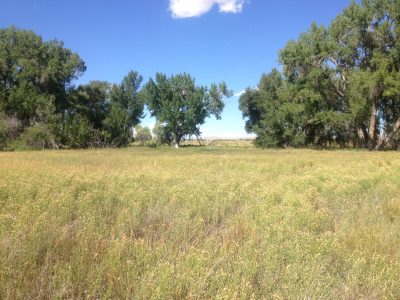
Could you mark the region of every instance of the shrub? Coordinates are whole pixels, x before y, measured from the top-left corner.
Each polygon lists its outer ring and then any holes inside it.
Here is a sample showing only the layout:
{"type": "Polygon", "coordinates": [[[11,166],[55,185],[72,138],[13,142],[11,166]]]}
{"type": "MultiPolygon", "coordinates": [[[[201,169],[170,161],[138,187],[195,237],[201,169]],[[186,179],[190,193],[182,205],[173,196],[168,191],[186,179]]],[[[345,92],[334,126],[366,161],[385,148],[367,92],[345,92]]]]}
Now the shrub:
{"type": "Polygon", "coordinates": [[[22,130],[22,125],[21,121],[17,118],[15,117],[11,117],[4,114],[0,114],[0,150],[4,150],[8,147],[9,143],[16,139],[20,134],[22,130]]]}
{"type": "Polygon", "coordinates": [[[28,149],[35,150],[43,149],[54,145],[53,138],[47,126],[43,124],[34,124],[36,125],[26,128],[21,135],[17,144],[16,143],[17,147],[28,149]]]}

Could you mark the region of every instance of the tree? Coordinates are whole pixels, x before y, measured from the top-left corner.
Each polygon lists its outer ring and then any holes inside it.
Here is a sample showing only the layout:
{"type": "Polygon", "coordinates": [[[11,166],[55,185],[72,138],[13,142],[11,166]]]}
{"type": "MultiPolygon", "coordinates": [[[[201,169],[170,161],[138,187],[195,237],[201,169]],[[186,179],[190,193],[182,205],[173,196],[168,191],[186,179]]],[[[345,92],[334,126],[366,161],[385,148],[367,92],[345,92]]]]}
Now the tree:
{"type": "Polygon", "coordinates": [[[133,127],[138,124],[143,116],[144,104],[140,90],[141,83],[143,79],[139,73],[131,71],[127,74],[119,85],[113,85],[110,91],[110,99],[107,116],[103,122],[103,132],[108,144],[112,146],[120,146],[125,145],[131,142],[133,137],[133,127]]]}
{"type": "Polygon", "coordinates": [[[132,128],[139,123],[140,119],[143,115],[144,104],[140,95],[140,86],[143,78],[136,72],[130,71],[123,79],[121,83],[112,85],[104,81],[92,81],[87,84],[81,85],[76,88],[70,88],[69,93],[69,97],[70,105],[63,119],[61,133],[63,144],[70,147],[109,146],[117,147],[126,145],[132,141],[132,128]]]}
{"type": "Polygon", "coordinates": [[[329,33],[325,27],[313,24],[308,32],[302,34],[297,41],[290,41],[280,53],[280,60],[284,67],[284,72],[288,85],[292,87],[290,98],[290,102],[302,105],[305,120],[302,126],[305,136],[305,143],[309,145],[315,145],[321,147],[336,143],[342,144],[348,142],[349,138],[348,133],[351,129],[348,120],[350,116],[348,109],[348,98],[345,92],[346,85],[343,81],[344,76],[341,70],[336,69],[337,60],[332,55],[333,45],[329,33]]]}
{"type": "Polygon", "coordinates": [[[333,56],[338,58],[336,68],[344,70],[348,75],[345,79],[347,85],[350,105],[350,110],[359,129],[360,136],[370,150],[384,147],[395,137],[400,125],[399,104],[400,87],[398,82],[400,67],[400,42],[399,37],[400,29],[399,25],[400,4],[398,0],[364,0],[361,4],[353,3],[340,15],[334,20],[330,27],[330,32],[335,42],[333,56]]]}
{"type": "Polygon", "coordinates": [[[62,42],[56,40],[48,41],[43,41],[41,37],[30,31],[20,30],[13,27],[5,29],[0,29],[0,112],[8,119],[12,118],[18,121],[21,125],[24,139],[33,145],[33,138],[41,139],[40,145],[56,147],[56,138],[52,130],[58,125],[69,108],[68,90],[73,80],[79,77],[86,69],[85,65],[78,55],[65,47],[62,42]],[[43,143],[42,139],[45,135],[48,142],[43,143]]]}
{"type": "Polygon", "coordinates": [[[112,85],[103,81],[94,81],[75,87],[73,83],[86,69],[85,65],[78,55],[65,47],[62,42],[55,40],[45,41],[33,32],[11,27],[0,31],[0,147],[4,148],[13,140],[19,139],[29,147],[78,148],[97,146],[122,146],[128,144],[132,139],[132,128],[139,123],[143,113],[144,104],[140,95],[140,87],[143,78],[136,72],[129,72],[124,78],[121,83],[112,85]]]}
{"type": "Polygon", "coordinates": [[[247,89],[243,95],[239,98],[239,107],[242,112],[244,118],[248,118],[246,122],[246,131],[257,133],[256,144],[263,147],[287,147],[304,145],[305,139],[303,128],[304,118],[304,105],[290,101],[290,89],[288,83],[284,81],[282,74],[274,68],[271,73],[262,75],[257,89],[247,89]]]}
{"type": "Polygon", "coordinates": [[[244,117],[248,118],[246,126],[247,130],[257,133],[257,140],[262,146],[278,145],[285,146],[293,143],[323,147],[333,144],[344,146],[354,145],[371,149],[397,148],[399,144],[400,128],[400,28],[399,24],[400,4],[398,0],[365,0],[360,3],[354,2],[332,21],[328,28],[314,24],[296,40],[289,41],[280,54],[280,61],[283,67],[283,82],[277,94],[274,86],[268,87],[266,93],[260,86],[258,90],[249,90],[241,97],[241,108],[244,117]],[[280,104],[274,106],[274,101],[280,104]]]}
{"type": "Polygon", "coordinates": [[[30,126],[36,123],[48,121],[49,115],[62,114],[68,108],[67,89],[71,82],[82,74],[86,68],[84,63],[77,54],[64,47],[63,43],[55,40],[44,42],[42,38],[31,31],[19,30],[11,26],[10,28],[0,30],[0,110],[7,115],[17,117],[26,126],[30,126]]]}
{"type": "Polygon", "coordinates": [[[110,101],[109,97],[111,86],[111,84],[105,81],[91,81],[87,84],[80,85],[75,89],[70,89],[69,91],[70,103],[71,101],[69,113],[72,115],[76,115],[77,114],[85,116],[95,129],[102,129],[102,123],[106,117],[109,109],[109,105],[110,101]]]}
{"type": "Polygon", "coordinates": [[[102,132],[103,128],[103,122],[107,116],[108,112],[110,84],[104,81],[91,81],[87,84],[82,84],[77,87],[71,86],[68,90],[68,107],[53,126],[52,132],[54,133],[58,140],[59,147],[72,148],[83,148],[101,146],[105,146],[105,140],[102,132]]]}
{"type": "Polygon", "coordinates": [[[166,75],[158,73],[155,80],[150,79],[145,88],[145,100],[152,116],[155,116],[158,122],[163,125],[165,135],[170,135],[174,146],[178,148],[182,139],[186,136],[194,135],[199,136],[201,134],[199,126],[204,124],[206,118],[213,115],[219,120],[224,107],[223,98],[230,97],[232,93],[223,82],[219,84],[212,84],[210,88],[203,86],[196,86],[195,81],[189,74],[179,74],[168,78],[166,75]]]}

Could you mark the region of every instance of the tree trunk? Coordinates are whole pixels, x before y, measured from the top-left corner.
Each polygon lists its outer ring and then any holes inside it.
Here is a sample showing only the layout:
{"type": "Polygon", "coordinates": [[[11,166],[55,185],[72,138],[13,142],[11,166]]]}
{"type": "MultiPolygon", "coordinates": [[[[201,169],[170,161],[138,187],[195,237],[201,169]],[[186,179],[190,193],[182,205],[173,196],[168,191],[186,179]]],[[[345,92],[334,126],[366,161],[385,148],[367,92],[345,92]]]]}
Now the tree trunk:
{"type": "Polygon", "coordinates": [[[376,134],[377,116],[376,99],[373,99],[372,104],[370,119],[369,128],[369,150],[371,151],[375,148],[376,144],[377,135],[376,134]]]}
{"type": "Polygon", "coordinates": [[[394,125],[392,131],[384,137],[381,141],[376,147],[375,149],[378,150],[380,150],[384,148],[387,144],[388,143],[393,139],[400,128],[400,118],[399,118],[394,125]]]}
{"type": "Polygon", "coordinates": [[[182,138],[174,134],[173,137],[172,144],[174,148],[178,149],[179,147],[180,142],[182,138]]]}
{"type": "Polygon", "coordinates": [[[358,128],[357,131],[358,145],[354,145],[355,147],[357,146],[361,148],[363,148],[367,147],[368,138],[368,134],[365,128],[358,128]]]}
{"type": "Polygon", "coordinates": [[[203,146],[201,137],[197,135],[196,134],[196,138],[200,146],[203,146]]]}

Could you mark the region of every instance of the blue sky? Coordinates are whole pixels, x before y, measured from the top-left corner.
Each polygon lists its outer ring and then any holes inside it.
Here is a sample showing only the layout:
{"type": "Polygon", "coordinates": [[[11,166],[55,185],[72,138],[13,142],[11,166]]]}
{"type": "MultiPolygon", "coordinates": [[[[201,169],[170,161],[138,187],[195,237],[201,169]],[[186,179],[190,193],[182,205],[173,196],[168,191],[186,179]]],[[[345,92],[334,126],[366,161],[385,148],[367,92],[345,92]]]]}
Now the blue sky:
{"type": "MultiPolygon", "coordinates": [[[[274,67],[279,67],[278,53],[288,40],[297,38],[300,33],[308,29],[313,21],[326,25],[349,4],[350,0],[250,0],[78,0],[0,0],[0,27],[16,26],[20,28],[33,30],[47,40],[56,38],[63,41],[67,47],[78,53],[87,65],[87,71],[76,83],[85,83],[91,80],[106,80],[110,82],[118,82],[131,70],[137,70],[147,80],[159,71],[169,75],[186,71],[195,77],[197,84],[204,85],[224,80],[236,95],[245,88],[256,86],[262,73],[268,72],[274,67]]],[[[202,126],[203,136],[234,137],[245,137],[244,122],[238,109],[238,97],[232,97],[226,101],[226,107],[220,121],[210,119],[202,126]]],[[[151,125],[155,121],[147,117],[141,122],[145,125],[151,125]]]]}

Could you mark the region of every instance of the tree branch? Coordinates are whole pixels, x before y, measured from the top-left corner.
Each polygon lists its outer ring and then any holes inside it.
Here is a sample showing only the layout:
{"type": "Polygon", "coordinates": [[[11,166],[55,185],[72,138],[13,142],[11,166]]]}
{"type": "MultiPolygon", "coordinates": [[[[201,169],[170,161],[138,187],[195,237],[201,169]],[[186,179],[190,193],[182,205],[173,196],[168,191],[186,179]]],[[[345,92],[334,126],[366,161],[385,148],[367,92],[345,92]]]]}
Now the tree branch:
{"type": "Polygon", "coordinates": [[[387,135],[386,136],[375,148],[375,150],[380,150],[384,148],[386,144],[390,142],[396,134],[397,132],[400,128],[400,118],[398,118],[398,119],[393,127],[392,131],[387,135]]]}

